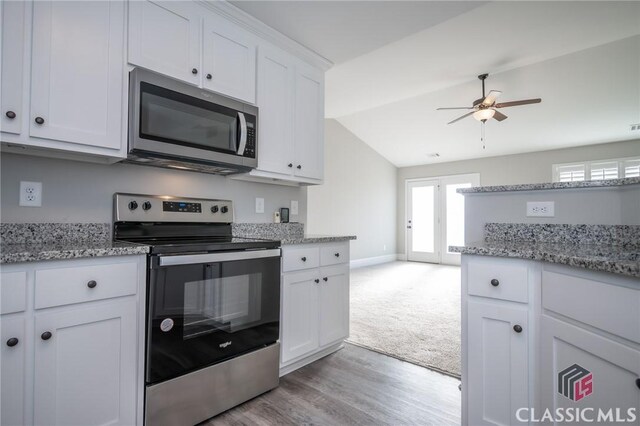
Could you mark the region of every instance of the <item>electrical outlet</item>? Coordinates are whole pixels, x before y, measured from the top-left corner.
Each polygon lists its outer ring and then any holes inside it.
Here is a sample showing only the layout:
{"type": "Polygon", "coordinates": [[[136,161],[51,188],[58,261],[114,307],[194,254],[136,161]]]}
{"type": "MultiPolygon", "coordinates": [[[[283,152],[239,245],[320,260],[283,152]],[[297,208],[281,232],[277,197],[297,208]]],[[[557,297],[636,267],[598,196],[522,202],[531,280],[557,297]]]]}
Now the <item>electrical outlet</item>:
{"type": "Polygon", "coordinates": [[[527,217],[555,217],[554,206],[555,203],[551,201],[545,202],[527,202],[527,208],[526,212],[527,217]]]}
{"type": "Polygon", "coordinates": [[[41,207],[42,201],[42,182],[34,182],[20,181],[20,189],[19,206],[41,207]]]}
{"type": "Polygon", "coordinates": [[[298,201],[294,200],[291,201],[290,214],[293,215],[298,215],[298,201]]]}
{"type": "Polygon", "coordinates": [[[264,213],[264,209],[265,203],[264,198],[256,198],[255,201],[255,212],[258,213],[264,213]]]}

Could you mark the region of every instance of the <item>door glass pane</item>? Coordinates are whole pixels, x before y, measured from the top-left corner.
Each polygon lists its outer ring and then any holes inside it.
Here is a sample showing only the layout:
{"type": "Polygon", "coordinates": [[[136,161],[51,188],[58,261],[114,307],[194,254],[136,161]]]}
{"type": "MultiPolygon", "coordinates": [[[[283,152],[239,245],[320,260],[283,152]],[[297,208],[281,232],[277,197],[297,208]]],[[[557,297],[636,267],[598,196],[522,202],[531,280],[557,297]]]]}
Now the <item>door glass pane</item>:
{"type": "Polygon", "coordinates": [[[411,201],[412,207],[412,251],[417,252],[434,252],[434,243],[435,233],[434,224],[435,204],[434,196],[435,188],[431,186],[412,187],[412,197],[411,201]]]}
{"type": "Polygon", "coordinates": [[[450,184],[446,185],[446,244],[448,254],[448,246],[459,246],[464,245],[464,234],[465,230],[464,225],[464,196],[456,192],[457,189],[462,188],[468,188],[472,186],[471,183],[461,183],[457,184],[450,184]]]}

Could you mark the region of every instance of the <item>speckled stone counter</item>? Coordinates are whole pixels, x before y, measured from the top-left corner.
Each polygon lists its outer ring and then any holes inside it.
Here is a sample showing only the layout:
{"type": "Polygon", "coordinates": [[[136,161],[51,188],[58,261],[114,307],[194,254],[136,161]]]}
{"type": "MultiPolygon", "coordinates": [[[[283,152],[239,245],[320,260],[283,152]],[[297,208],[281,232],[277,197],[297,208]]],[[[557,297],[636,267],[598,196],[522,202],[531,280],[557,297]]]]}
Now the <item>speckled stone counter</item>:
{"type": "Polygon", "coordinates": [[[280,240],[283,245],[300,244],[323,243],[355,240],[357,236],[340,236],[318,235],[306,235],[304,232],[304,225],[300,223],[272,224],[271,223],[234,223],[232,226],[232,232],[235,237],[272,239],[280,240]]]}
{"type": "Polygon", "coordinates": [[[465,246],[450,246],[449,251],[464,254],[517,258],[561,264],[593,270],[625,275],[640,278],[640,251],[626,249],[619,246],[559,244],[547,243],[533,243],[529,241],[494,241],[473,243],[465,246]]]}
{"type": "Polygon", "coordinates": [[[144,254],[149,252],[149,246],[125,243],[115,243],[111,241],[109,224],[96,223],[74,224],[52,223],[4,224],[0,225],[0,264],[53,260],[75,259],[80,258],[144,254]]]}
{"type": "Polygon", "coordinates": [[[496,186],[486,186],[457,189],[457,192],[462,194],[483,193],[505,192],[516,191],[530,191],[549,190],[568,189],[591,188],[619,187],[629,185],[635,185],[640,184],[640,177],[628,178],[604,180],[573,182],[559,182],[531,184],[506,185],[496,186]]]}

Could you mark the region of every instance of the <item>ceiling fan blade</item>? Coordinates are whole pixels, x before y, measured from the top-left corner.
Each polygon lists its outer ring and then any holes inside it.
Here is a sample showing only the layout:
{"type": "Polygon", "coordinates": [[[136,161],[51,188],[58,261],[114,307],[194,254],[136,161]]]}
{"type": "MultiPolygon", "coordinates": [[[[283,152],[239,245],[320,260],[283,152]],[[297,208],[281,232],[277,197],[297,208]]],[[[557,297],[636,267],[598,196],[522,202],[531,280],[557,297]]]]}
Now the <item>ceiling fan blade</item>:
{"type": "Polygon", "coordinates": [[[453,120],[446,124],[452,124],[456,122],[473,114],[474,114],[475,111],[472,111],[453,120]]]}
{"type": "Polygon", "coordinates": [[[516,106],[531,104],[540,103],[541,99],[539,98],[535,98],[537,99],[529,99],[516,101],[512,101],[500,103],[495,104],[494,107],[496,108],[500,108],[516,106]]]}
{"type": "Polygon", "coordinates": [[[498,121],[502,121],[508,118],[507,116],[499,111],[495,110],[495,112],[493,118],[498,121]]]}
{"type": "Polygon", "coordinates": [[[457,110],[464,109],[468,110],[470,109],[474,109],[474,107],[445,107],[443,108],[438,108],[435,110],[457,110]]]}
{"type": "Polygon", "coordinates": [[[502,93],[501,91],[491,90],[487,96],[486,96],[482,102],[482,104],[486,106],[490,106],[494,104],[496,100],[502,93]]]}

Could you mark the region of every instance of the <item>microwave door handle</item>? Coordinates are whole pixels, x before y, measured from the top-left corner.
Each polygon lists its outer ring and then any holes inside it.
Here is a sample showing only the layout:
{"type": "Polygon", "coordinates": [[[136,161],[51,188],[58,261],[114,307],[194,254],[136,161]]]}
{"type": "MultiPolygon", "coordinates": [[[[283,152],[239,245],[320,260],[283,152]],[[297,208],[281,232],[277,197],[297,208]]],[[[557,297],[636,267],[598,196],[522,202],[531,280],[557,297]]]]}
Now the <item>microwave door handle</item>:
{"type": "Polygon", "coordinates": [[[242,112],[238,112],[238,116],[240,131],[238,137],[238,146],[237,155],[243,156],[244,153],[247,139],[247,125],[245,116],[242,112]]]}

